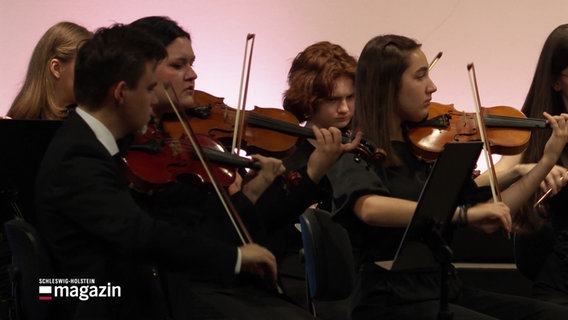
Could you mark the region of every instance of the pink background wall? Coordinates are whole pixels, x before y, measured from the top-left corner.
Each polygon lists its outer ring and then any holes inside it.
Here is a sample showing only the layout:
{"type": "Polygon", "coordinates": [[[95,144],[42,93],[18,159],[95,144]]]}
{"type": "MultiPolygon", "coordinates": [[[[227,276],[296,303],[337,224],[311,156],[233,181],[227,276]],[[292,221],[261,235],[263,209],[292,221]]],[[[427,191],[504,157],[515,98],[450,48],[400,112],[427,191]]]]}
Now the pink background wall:
{"type": "Polygon", "coordinates": [[[366,42],[373,36],[385,33],[396,33],[413,37],[420,41],[427,56],[432,57],[440,50],[445,53],[431,74],[439,89],[434,98],[435,102],[456,103],[456,108],[462,110],[474,110],[466,68],[467,63],[475,62],[482,104],[519,106],[524,99],[540,49],[545,38],[556,25],[567,23],[568,1],[562,0],[479,0],[462,1],[440,0],[423,1],[415,0],[223,0],[135,0],[0,0],[0,38],[2,45],[0,52],[0,114],[4,114],[21,84],[32,48],[45,30],[58,21],[69,20],[93,29],[116,22],[128,23],[145,15],[167,15],[176,20],[192,34],[197,58],[197,88],[225,98],[225,102],[233,106],[237,104],[242,60],[246,34],[255,32],[256,38],[247,106],[280,106],[288,68],[294,56],[309,44],[324,39],[343,45],[352,55],[358,55],[366,42]]]}
{"type": "Polygon", "coordinates": [[[242,60],[246,34],[255,32],[256,38],[247,106],[280,106],[288,68],[294,56],[309,44],[323,39],[343,45],[352,55],[358,55],[366,42],[373,36],[385,33],[399,33],[421,41],[426,55],[433,58],[439,50],[445,53],[431,74],[439,89],[434,98],[435,102],[456,103],[456,109],[473,110],[473,102],[466,69],[467,62],[475,62],[482,104],[519,106],[524,99],[541,46],[548,33],[557,25],[567,23],[568,1],[562,0],[498,0],[459,1],[441,0],[423,1],[413,0],[353,0],[349,1],[331,0],[160,0],[0,0],[0,20],[3,26],[0,30],[0,69],[3,75],[0,81],[0,114],[4,114],[21,84],[32,48],[45,30],[58,21],[69,20],[93,29],[116,22],[128,23],[145,15],[166,15],[176,20],[192,34],[197,57],[196,68],[199,76],[197,88],[225,98],[225,102],[234,107],[237,103],[242,60]]]}

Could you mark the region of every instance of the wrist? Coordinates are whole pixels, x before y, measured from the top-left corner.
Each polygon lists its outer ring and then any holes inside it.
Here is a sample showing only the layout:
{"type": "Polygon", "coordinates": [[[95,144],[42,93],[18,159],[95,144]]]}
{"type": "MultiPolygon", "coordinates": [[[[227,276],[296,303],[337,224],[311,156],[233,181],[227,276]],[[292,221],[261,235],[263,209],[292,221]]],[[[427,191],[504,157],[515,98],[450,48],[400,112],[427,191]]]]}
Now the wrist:
{"type": "Polygon", "coordinates": [[[250,182],[243,186],[242,191],[242,192],[245,196],[251,203],[255,204],[258,199],[262,193],[261,189],[260,191],[258,187],[259,186],[255,186],[254,182],[250,182]]]}
{"type": "Polygon", "coordinates": [[[525,171],[523,170],[524,164],[519,163],[514,165],[514,172],[515,178],[518,177],[519,177],[525,174],[525,171]]]}
{"type": "Polygon", "coordinates": [[[514,166],[515,170],[516,178],[519,178],[525,175],[529,172],[531,171],[535,164],[533,163],[519,163],[514,166]]]}
{"type": "Polygon", "coordinates": [[[307,175],[310,180],[316,184],[318,184],[321,180],[322,179],[324,174],[319,171],[321,170],[315,170],[310,166],[308,165],[306,172],[307,175]]]}
{"type": "Polygon", "coordinates": [[[242,252],[240,248],[241,247],[237,247],[237,254],[234,271],[235,274],[240,274],[242,267],[242,252]]]}

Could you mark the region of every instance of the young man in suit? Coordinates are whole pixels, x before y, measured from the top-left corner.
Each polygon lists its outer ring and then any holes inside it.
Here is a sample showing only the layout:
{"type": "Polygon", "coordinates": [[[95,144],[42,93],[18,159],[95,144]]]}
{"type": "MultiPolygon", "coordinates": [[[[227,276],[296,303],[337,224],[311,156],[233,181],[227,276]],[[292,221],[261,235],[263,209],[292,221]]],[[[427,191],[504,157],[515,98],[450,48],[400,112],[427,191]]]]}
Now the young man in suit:
{"type": "Polygon", "coordinates": [[[122,24],[106,28],[101,28],[80,47],[77,56],[74,88],[78,106],[55,135],[43,159],[36,183],[36,205],[38,213],[38,229],[45,240],[54,265],[54,279],[70,280],[65,291],[55,294],[52,302],[56,305],[54,319],[167,319],[171,317],[162,287],[153,266],[158,265],[186,272],[205,273],[220,279],[230,279],[242,271],[274,278],[276,273],[275,258],[268,250],[255,244],[236,246],[209,239],[177,224],[151,217],[137,205],[130,194],[127,183],[123,180],[118,162],[120,154],[116,140],[141,131],[150,119],[156,99],[154,90],[158,84],[155,75],[156,64],[168,55],[163,46],[137,29],[122,24]],[[114,297],[96,297],[101,287],[119,287],[114,297]]]}

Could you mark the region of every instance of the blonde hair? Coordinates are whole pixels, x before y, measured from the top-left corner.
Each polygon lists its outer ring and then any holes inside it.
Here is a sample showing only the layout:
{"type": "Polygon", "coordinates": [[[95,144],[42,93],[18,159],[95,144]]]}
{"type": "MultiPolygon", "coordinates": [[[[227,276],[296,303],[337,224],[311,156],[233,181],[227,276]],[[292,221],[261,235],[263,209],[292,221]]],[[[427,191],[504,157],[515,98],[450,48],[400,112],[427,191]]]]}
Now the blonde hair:
{"type": "Polygon", "coordinates": [[[9,116],[15,119],[37,119],[52,120],[61,119],[65,117],[67,113],[66,106],[60,106],[56,105],[54,77],[50,73],[50,63],[51,59],[57,59],[64,63],[71,62],[75,58],[78,47],[83,41],[92,37],[92,33],[85,28],[74,23],[64,21],[54,25],[45,32],[35,47],[30,60],[24,82],[21,89],[14,100],[7,114],[9,116]]]}

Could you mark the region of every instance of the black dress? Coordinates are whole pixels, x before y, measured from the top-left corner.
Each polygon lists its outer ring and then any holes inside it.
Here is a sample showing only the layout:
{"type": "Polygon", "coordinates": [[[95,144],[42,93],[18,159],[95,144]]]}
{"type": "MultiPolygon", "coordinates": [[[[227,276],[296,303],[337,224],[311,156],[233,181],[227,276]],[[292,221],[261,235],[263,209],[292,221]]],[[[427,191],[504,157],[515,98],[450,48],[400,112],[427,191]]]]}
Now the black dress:
{"type": "MultiPolygon", "coordinates": [[[[377,266],[373,261],[392,260],[404,233],[404,228],[388,228],[374,227],[367,225],[357,218],[352,210],[354,203],[359,197],[370,194],[374,194],[416,201],[431,169],[431,165],[417,159],[404,142],[393,142],[393,147],[404,164],[399,167],[371,166],[353,161],[353,156],[347,154],[343,156],[328,175],[331,181],[334,194],[334,207],[335,219],[343,225],[349,232],[360,272],[359,287],[356,293],[358,301],[352,315],[354,319],[437,319],[439,304],[439,270],[417,270],[413,272],[390,272],[377,266]]],[[[450,310],[457,319],[560,319],[568,316],[568,309],[530,299],[488,292],[464,287],[454,269],[450,276],[450,310]]],[[[471,179],[463,189],[476,191],[474,183],[471,179]]],[[[484,192],[474,192],[475,197],[463,201],[470,202],[484,192]]],[[[451,242],[451,235],[447,235],[447,241],[451,242]]]]}
{"type": "MultiPolygon", "coordinates": [[[[568,217],[567,213],[568,203],[568,188],[563,188],[558,194],[548,199],[548,208],[555,239],[555,243],[551,253],[546,257],[542,268],[535,277],[533,291],[534,296],[540,299],[568,306],[568,217]]],[[[560,165],[564,166],[568,165],[567,159],[563,155],[560,165]]],[[[566,148],[563,154],[567,154],[566,148]]]]}

